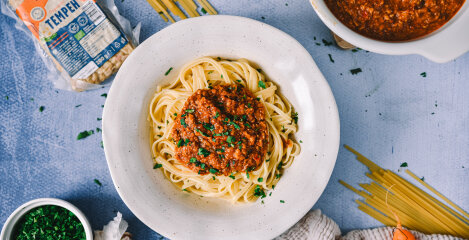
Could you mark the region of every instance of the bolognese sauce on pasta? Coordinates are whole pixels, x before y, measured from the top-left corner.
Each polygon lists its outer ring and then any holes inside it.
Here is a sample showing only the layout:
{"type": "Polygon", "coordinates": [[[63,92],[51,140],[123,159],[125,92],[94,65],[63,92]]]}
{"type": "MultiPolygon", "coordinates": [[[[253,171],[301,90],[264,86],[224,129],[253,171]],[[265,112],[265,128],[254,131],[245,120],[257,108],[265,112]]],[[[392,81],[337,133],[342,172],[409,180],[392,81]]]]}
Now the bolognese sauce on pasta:
{"type": "Polygon", "coordinates": [[[252,202],[260,198],[266,197],[266,191],[273,189],[281,177],[285,169],[289,167],[300,151],[299,145],[294,139],[294,135],[297,131],[298,115],[287,99],[280,94],[278,88],[273,82],[266,80],[260,69],[253,68],[246,59],[233,60],[215,59],[208,56],[194,60],[183,66],[178,75],[168,86],[158,86],[149,107],[149,119],[151,126],[151,147],[155,169],[161,169],[166,178],[178,188],[201,196],[224,199],[236,203],[252,202]]]}

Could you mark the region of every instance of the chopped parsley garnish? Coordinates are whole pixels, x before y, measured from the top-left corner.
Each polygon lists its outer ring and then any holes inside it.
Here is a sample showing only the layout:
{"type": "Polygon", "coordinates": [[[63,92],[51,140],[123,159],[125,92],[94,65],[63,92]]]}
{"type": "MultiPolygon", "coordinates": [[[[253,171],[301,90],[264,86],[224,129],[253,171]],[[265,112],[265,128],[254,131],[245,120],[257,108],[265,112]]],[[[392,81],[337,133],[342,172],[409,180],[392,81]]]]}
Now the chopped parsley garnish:
{"type": "Polygon", "coordinates": [[[173,68],[174,67],[171,67],[166,71],[165,76],[166,76],[170,73],[173,68]]]}
{"type": "Polygon", "coordinates": [[[96,128],[96,132],[101,132],[103,131],[99,128],[96,128]]]}
{"type": "Polygon", "coordinates": [[[423,77],[426,77],[427,76],[426,72],[422,72],[420,75],[423,77]]]}
{"type": "Polygon", "coordinates": [[[303,143],[303,141],[301,140],[298,142],[303,143]]]}
{"type": "Polygon", "coordinates": [[[285,203],[285,201],[284,200],[280,200],[280,203],[285,203]]]}
{"type": "Polygon", "coordinates": [[[76,108],[83,106],[81,105],[83,104],[79,104],[74,107],[76,108]]]}
{"type": "Polygon", "coordinates": [[[326,46],[334,45],[333,44],[333,42],[332,41],[328,41],[324,39],[322,39],[323,44],[326,46]]]}
{"type": "Polygon", "coordinates": [[[277,167],[278,171],[279,170],[282,168],[282,164],[284,163],[280,162],[277,167]]]}
{"type": "Polygon", "coordinates": [[[215,176],[212,176],[212,178],[215,182],[216,179],[215,176]]]}
{"type": "Polygon", "coordinates": [[[202,136],[209,137],[209,135],[203,132],[199,129],[197,127],[196,132],[197,132],[201,134],[202,136]]]}
{"type": "Polygon", "coordinates": [[[298,122],[298,113],[296,112],[292,112],[291,116],[292,118],[296,125],[298,122]]]}
{"type": "Polygon", "coordinates": [[[188,113],[194,113],[195,110],[193,109],[186,109],[185,112],[188,113]]]}
{"type": "Polygon", "coordinates": [[[101,141],[100,144],[101,148],[104,148],[103,143],[103,141],[101,141]]]}
{"type": "Polygon", "coordinates": [[[204,14],[207,14],[207,11],[203,8],[201,8],[201,12],[204,14]]]}
{"type": "Polygon", "coordinates": [[[230,143],[232,143],[236,141],[234,137],[232,136],[228,136],[227,138],[227,142],[230,143]]]}
{"type": "Polygon", "coordinates": [[[206,157],[210,155],[210,152],[203,148],[199,148],[198,151],[198,155],[204,155],[202,156],[206,157]]]}
{"type": "Polygon", "coordinates": [[[262,182],[263,180],[262,176],[261,178],[258,178],[258,182],[262,182]]]}
{"type": "Polygon", "coordinates": [[[247,128],[251,128],[251,125],[248,123],[244,123],[244,124],[247,128]]]}
{"type": "Polygon", "coordinates": [[[223,79],[223,75],[221,75],[222,80],[223,79]]]}
{"type": "Polygon", "coordinates": [[[219,116],[219,112],[216,112],[215,117],[214,115],[214,119],[218,118],[219,116]]]}
{"type": "Polygon", "coordinates": [[[157,169],[163,167],[161,166],[163,165],[158,163],[154,165],[153,169],[157,169]]]}
{"type": "Polygon", "coordinates": [[[98,179],[94,179],[94,183],[95,183],[100,186],[102,186],[102,184],[98,179]]]}
{"type": "Polygon", "coordinates": [[[97,118],[97,121],[101,121],[103,119],[101,118],[97,118]]]}
{"type": "Polygon", "coordinates": [[[241,83],[241,80],[235,80],[240,83],[241,83]]]}
{"type": "Polygon", "coordinates": [[[276,177],[277,179],[281,177],[281,174],[276,174],[276,177]]]}
{"type": "Polygon", "coordinates": [[[259,81],[258,84],[259,87],[265,89],[266,89],[266,86],[264,81],[259,81]]]}
{"type": "Polygon", "coordinates": [[[408,163],[407,162],[403,162],[400,166],[401,167],[408,167],[408,163]]]}
{"type": "Polygon", "coordinates": [[[208,123],[204,123],[203,125],[205,129],[212,131],[216,128],[212,125],[208,123]]]}
{"type": "Polygon", "coordinates": [[[220,61],[222,59],[219,57],[217,57],[217,60],[220,61]]]}
{"type": "Polygon", "coordinates": [[[248,108],[252,108],[251,104],[249,102],[247,105],[248,108]]]}
{"type": "Polygon", "coordinates": [[[40,106],[39,109],[40,112],[43,112],[45,108],[44,106],[40,106]]]}
{"type": "Polygon", "coordinates": [[[181,117],[180,122],[183,127],[187,127],[187,125],[184,118],[182,118],[181,117]]]}
{"type": "Polygon", "coordinates": [[[176,118],[178,114],[176,113],[174,113],[174,115],[176,118]]]}
{"type": "Polygon", "coordinates": [[[261,199],[265,198],[266,196],[266,195],[264,191],[260,186],[261,185],[257,185],[254,190],[254,196],[261,197],[261,199]]]}
{"type": "Polygon", "coordinates": [[[235,179],[235,177],[232,172],[229,176],[230,178],[235,179]]]}
{"type": "Polygon", "coordinates": [[[190,162],[193,163],[197,162],[197,159],[195,157],[191,157],[193,158],[190,158],[190,162]]]}
{"type": "Polygon", "coordinates": [[[80,140],[85,138],[93,134],[94,134],[94,130],[90,130],[88,131],[84,131],[79,133],[77,137],[77,140],[80,140]]]}
{"type": "Polygon", "coordinates": [[[107,98],[107,93],[104,93],[100,95],[103,96],[101,97],[107,98]]]}
{"type": "Polygon", "coordinates": [[[249,173],[250,172],[246,172],[246,175],[248,179],[250,178],[249,173]]]}
{"type": "Polygon", "coordinates": [[[215,174],[219,171],[217,169],[211,168],[210,168],[209,172],[213,174],[215,174]]]}
{"type": "Polygon", "coordinates": [[[361,72],[362,72],[361,68],[357,68],[355,69],[351,69],[350,71],[352,75],[355,75],[361,72]]]}
{"type": "Polygon", "coordinates": [[[180,139],[177,144],[177,147],[180,147],[184,145],[184,140],[182,139],[180,139]]]}
{"type": "Polygon", "coordinates": [[[335,62],[332,57],[331,54],[328,54],[330,60],[333,64],[335,62]]]}
{"type": "Polygon", "coordinates": [[[25,214],[16,225],[16,229],[14,235],[11,236],[12,239],[22,240],[33,239],[78,239],[82,240],[86,239],[85,231],[82,224],[75,214],[62,207],[53,205],[45,205],[34,208],[25,214]]]}
{"type": "Polygon", "coordinates": [[[271,159],[267,159],[266,162],[269,162],[270,160],[271,159]]]}
{"type": "Polygon", "coordinates": [[[200,168],[201,166],[201,169],[205,170],[206,163],[205,165],[205,163],[201,163],[200,168]]]}

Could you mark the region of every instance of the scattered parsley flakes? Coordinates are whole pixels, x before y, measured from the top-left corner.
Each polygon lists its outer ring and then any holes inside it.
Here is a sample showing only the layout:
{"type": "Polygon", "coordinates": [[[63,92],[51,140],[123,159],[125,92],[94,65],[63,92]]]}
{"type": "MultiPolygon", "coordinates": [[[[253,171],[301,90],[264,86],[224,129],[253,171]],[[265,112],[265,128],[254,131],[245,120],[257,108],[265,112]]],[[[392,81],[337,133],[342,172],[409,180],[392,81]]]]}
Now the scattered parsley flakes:
{"type": "Polygon", "coordinates": [[[203,148],[199,148],[198,151],[198,155],[204,155],[202,156],[206,157],[210,155],[210,152],[203,148]]]}
{"type": "Polygon", "coordinates": [[[153,168],[153,169],[157,169],[162,167],[164,165],[157,163],[156,163],[153,168]]]}
{"type": "Polygon", "coordinates": [[[298,142],[303,143],[303,141],[301,140],[298,142]]]}
{"type": "Polygon", "coordinates": [[[213,174],[215,174],[219,171],[217,169],[211,168],[210,168],[209,172],[213,174]]]}
{"type": "Polygon", "coordinates": [[[204,14],[207,14],[207,11],[203,8],[201,8],[201,12],[204,14]]]}
{"type": "Polygon", "coordinates": [[[258,182],[262,182],[263,180],[263,178],[261,176],[259,179],[258,177],[258,182]]]}
{"type": "Polygon", "coordinates": [[[187,127],[187,125],[184,118],[182,118],[181,117],[180,122],[183,127],[187,127]]]}
{"type": "Polygon", "coordinates": [[[352,75],[355,75],[363,71],[362,70],[361,68],[354,68],[356,69],[351,69],[350,71],[352,75]]]}
{"type": "Polygon", "coordinates": [[[236,177],[232,174],[234,173],[232,173],[228,176],[234,180],[235,178],[236,177]]]}
{"type": "Polygon", "coordinates": [[[292,118],[296,125],[298,122],[298,113],[296,112],[292,112],[291,116],[292,118]]]}
{"type": "Polygon", "coordinates": [[[83,104],[79,104],[74,107],[76,108],[83,106],[81,105],[83,104]]]}
{"type": "Polygon", "coordinates": [[[426,179],[423,177],[419,179],[423,180],[421,181],[424,181],[426,179]]]}
{"type": "Polygon", "coordinates": [[[93,134],[94,134],[94,130],[90,130],[88,131],[84,131],[79,133],[77,137],[77,140],[80,140],[85,138],[93,134]]]}
{"type": "Polygon", "coordinates": [[[99,128],[96,128],[96,132],[101,132],[103,131],[99,128]]]}
{"type": "Polygon", "coordinates": [[[101,118],[97,118],[97,121],[101,121],[103,119],[101,118]]]}
{"type": "Polygon", "coordinates": [[[322,39],[323,44],[326,46],[334,45],[333,44],[333,42],[332,41],[328,41],[324,39],[322,39]]]}
{"type": "Polygon", "coordinates": [[[425,78],[427,75],[427,73],[426,72],[422,72],[420,75],[425,78]]]}
{"type": "Polygon", "coordinates": [[[100,144],[101,148],[104,148],[103,141],[101,141],[100,144]]]}
{"type": "Polygon", "coordinates": [[[40,106],[39,108],[39,112],[43,112],[45,108],[44,106],[40,106]]]}
{"type": "Polygon", "coordinates": [[[173,67],[171,67],[166,71],[165,76],[166,76],[172,71],[173,67]]]}
{"type": "Polygon", "coordinates": [[[261,185],[257,185],[254,190],[254,194],[253,195],[258,197],[262,197],[260,198],[262,199],[266,197],[266,195],[264,191],[260,186],[261,185]]]}
{"type": "Polygon", "coordinates": [[[266,86],[264,81],[259,81],[258,84],[259,87],[265,89],[266,89],[266,86]]]}
{"type": "Polygon", "coordinates": [[[102,95],[101,93],[101,97],[107,98],[107,93],[103,93],[102,95]]]}
{"type": "Polygon", "coordinates": [[[9,100],[9,96],[5,96],[5,99],[8,100],[9,100]]]}
{"type": "Polygon", "coordinates": [[[185,112],[188,113],[193,113],[196,111],[193,109],[186,109],[185,112]]]}
{"type": "Polygon", "coordinates": [[[331,54],[328,54],[330,60],[333,64],[335,62],[332,57],[331,54]]]}
{"type": "Polygon", "coordinates": [[[102,186],[102,184],[98,179],[94,179],[94,183],[100,186],[102,186]]]}
{"type": "Polygon", "coordinates": [[[197,159],[195,157],[191,157],[193,158],[190,158],[190,162],[193,163],[197,162],[197,159]]]}
{"type": "Polygon", "coordinates": [[[401,167],[408,167],[408,163],[407,162],[403,162],[400,166],[401,167]]]}
{"type": "Polygon", "coordinates": [[[280,200],[280,203],[285,203],[285,201],[284,200],[280,200]]]}

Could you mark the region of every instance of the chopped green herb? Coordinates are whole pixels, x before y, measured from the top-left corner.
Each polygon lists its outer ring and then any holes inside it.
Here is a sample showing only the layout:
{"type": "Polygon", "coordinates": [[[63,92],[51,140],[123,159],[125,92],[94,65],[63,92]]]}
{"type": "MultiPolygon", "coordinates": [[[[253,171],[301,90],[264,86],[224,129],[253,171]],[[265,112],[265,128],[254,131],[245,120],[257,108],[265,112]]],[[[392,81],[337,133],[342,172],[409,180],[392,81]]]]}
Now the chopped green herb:
{"type": "Polygon", "coordinates": [[[212,176],[212,179],[215,180],[216,180],[215,176],[212,176]]]}
{"type": "Polygon", "coordinates": [[[217,60],[220,61],[222,59],[219,57],[217,57],[217,60]]]}
{"type": "Polygon", "coordinates": [[[34,98],[30,98],[30,101],[34,101],[34,98]]]}
{"type": "Polygon", "coordinates": [[[421,181],[424,181],[426,179],[423,177],[419,179],[423,180],[421,181]]]}
{"type": "Polygon", "coordinates": [[[197,159],[195,157],[191,157],[193,158],[190,158],[190,162],[193,163],[197,162],[197,159]]]}
{"type": "MultiPolygon", "coordinates": [[[[184,118],[182,118],[181,117],[180,122],[183,127],[187,127],[187,125],[184,118]]],[[[168,121],[167,122],[168,124],[168,121]]]]}
{"type": "Polygon", "coordinates": [[[184,191],[188,192],[189,191],[185,188],[181,190],[184,191]]]}
{"type": "Polygon", "coordinates": [[[166,71],[165,76],[166,76],[170,73],[173,68],[171,67],[166,71]]]}
{"type": "Polygon", "coordinates": [[[219,171],[217,169],[211,168],[210,168],[209,172],[213,174],[215,174],[219,171]]]}
{"type": "Polygon", "coordinates": [[[251,103],[248,103],[247,106],[248,108],[252,108],[251,103]]]}
{"type": "Polygon", "coordinates": [[[101,118],[97,118],[97,121],[101,121],[103,119],[101,118]]]}
{"type": "Polygon", "coordinates": [[[323,44],[326,46],[334,45],[333,44],[333,42],[332,41],[328,41],[324,39],[322,39],[323,44]]]}
{"type": "Polygon", "coordinates": [[[407,162],[403,162],[400,166],[401,167],[408,167],[408,163],[407,162]]]}
{"type": "Polygon", "coordinates": [[[303,143],[303,141],[301,140],[298,142],[303,143]]]}
{"type": "Polygon", "coordinates": [[[214,115],[214,119],[218,118],[219,116],[219,112],[216,112],[215,117],[214,115]]]}
{"type": "Polygon", "coordinates": [[[285,203],[285,201],[284,200],[280,200],[280,203],[285,203]]]}
{"type": "Polygon", "coordinates": [[[264,191],[261,187],[260,185],[257,185],[254,190],[254,196],[261,197],[262,200],[264,197],[265,199],[266,195],[264,191]]]}
{"type": "Polygon", "coordinates": [[[235,179],[235,177],[232,172],[229,176],[230,178],[235,179]]]}
{"type": "Polygon", "coordinates": [[[204,123],[203,125],[205,129],[212,131],[216,128],[212,125],[208,123],[204,123]]]}
{"type": "Polygon", "coordinates": [[[244,123],[244,124],[247,128],[251,128],[251,125],[248,123],[244,123]]]}
{"type": "Polygon", "coordinates": [[[350,71],[352,75],[355,75],[361,72],[362,72],[361,68],[357,68],[355,69],[351,69],[350,71]]]}
{"type": "Polygon", "coordinates": [[[98,179],[94,179],[94,183],[95,183],[100,186],[102,186],[102,184],[98,179]]]}
{"type": "Polygon", "coordinates": [[[235,80],[240,83],[241,83],[241,80],[235,80]]]}
{"type": "Polygon", "coordinates": [[[250,178],[249,173],[250,172],[246,172],[246,175],[248,179],[250,178]]]}
{"type": "Polygon", "coordinates": [[[209,135],[203,132],[199,129],[197,127],[196,132],[197,132],[201,134],[202,136],[209,137],[209,135]]]}
{"type": "Polygon", "coordinates": [[[262,176],[261,178],[258,178],[258,182],[262,182],[263,180],[262,176]]]}
{"type": "Polygon", "coordinates": [[[103,96],[101,97],[107,98],[107,93],[104,93],[100,95],[103,96]]]}
{"type": "Polygon", "coordinates": [[[292,118],[296,125],[298,122],[298,113],[296,112],[292,112],[291,116],[292,118]]]}
{"type": "Polygon", "coordinates": [[[163,165],[158,163],[154,165],[153,169],[157,169],[163,167],[161,166],[163,165]]]}
{"type": "Polygon", "coordinates": [[[333,64],[335,62],[332,57],[331,54],[328,54],[330,60],[333,64]]]}
{"type": "Polygon", "coordinates": [[[72,239],[85,240],[86,238],[84,227],[76,215],[63,207],[52,205],[46,205],[34,208],[23,216],[16,226],[16,230],[12,239],[22,240],[33,239],[72,239]]]}
{"type": "Polygon", "coordinates": [[[276,177],[277,179],[281,177],[281,174],[276,174],[276,177]]]}
{"type": "Polygon", "coordinates": [[[101,132],[102,130],[100,128],[96,128],[96,132],[101,132]]]}
{"type": "Polygon", "coordinates": [[[103,141],[101,141],[100,144],[101,148],[104,148],[103,143],[103,141]]]}
{"type": "Polygon", "coordinates": [[[227,138],[227,142],[230,143],[232,143],[236,141],[234,137],[232,136],[228,136],[227,138]]]}
{"type": "Polygon", "coordinates": [[[195,110],[193,109],[186,109],[185,112],[188,113],[194,113],[195,110]]]}
{"type": "Polygon", "coordinates": [[[184,145],[184,140],[182,139],[180,139],[177,144],[177,147],[180,147],[184,145]]]}
{"type": "Polygon", "coordinates": [[[200,164],[201,169],[205,170],[205,168],[206,164],[202,163],[201,162],[201,166],[200,164]]]}
{"type": "Polygon", "coordinates": [[[263,16],[260,17],[262,18],[260,19],[265,20],[265,17],[263,16]]]}
{"type": "Polygon", "coordinates": [[[426,72],[422,72],[420,75],[423,77],[426,77],[427,76],[426,72]]]}
{"type": "Polygon", "coordinates": [[[45,108],[44,106],[40,106],[39,109],[40,112],[43,112],[45,108]]]}
{"type": "Polygon", "coordinates": [[[259,81],[258,84],[259,87],[265,89],[266,87],[265,82],[263,81],[259,81]]]}
{"type": "Polygon", "coordinates": [[[176,113],[173,114],[176,118],[178,114],[176,113]]]}
{"type": "Polygon", "coordinates": [[[199,148],[198,151],[198,155],[204,155],[202,156],[206,157],[210,155],[210,152],[203,148],[199,148]]]}
{"type": "Polygon", "coordinates": [[[84,131],[79,133],[77,137],[77,140],[83,139],[95,133],[94,132],[93,130],[92,130],[88,130],[90,131],[84,131]]]}
{"type": "Polygon", "coordinates": [[[201,12],[204,14],[207,14],[207,11],[203,8],[201,8],[201,12]]]}
{"type": "Polygon", "coordinates": [[[223,75],[221,75],[222,80],[223,79],[223,75]]]}
{"type": "Polygon", "coordinates": [[[81,105],[83,104],[79,104],[74,107],[76,108],[83,106],[81,105]]]}
{"type": "Polygon", "coordinates": [[[270,160],[271,159],[267,159],[266,162],[269,162],[270,160]]]}

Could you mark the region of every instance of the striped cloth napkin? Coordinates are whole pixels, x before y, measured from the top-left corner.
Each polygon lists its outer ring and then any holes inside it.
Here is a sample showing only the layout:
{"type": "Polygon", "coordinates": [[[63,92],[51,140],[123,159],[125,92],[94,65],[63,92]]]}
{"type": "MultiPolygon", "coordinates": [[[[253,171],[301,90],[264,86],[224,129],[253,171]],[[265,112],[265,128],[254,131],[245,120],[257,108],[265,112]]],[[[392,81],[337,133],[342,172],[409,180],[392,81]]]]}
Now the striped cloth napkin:
{"type": "MultiPolygon", "coordinates": [[[[332,239],[343,240],[388,240],[392,239],[393,227],[384,227],[372,229],[360,230],[355,230],[348,233],[344,236],[342,236],[340,228],[333,220],[322,214],[320,210],[318,209],[310,212],[291,228],[286,232],[279,236],[274,240],[328,240],[332,239]]],[[[459,240],[463,238],[452,237],[454,236],[436,234],[428,235],[415,231],[411,231],[417,240],[459,240]]]]}

